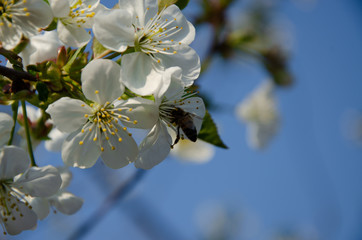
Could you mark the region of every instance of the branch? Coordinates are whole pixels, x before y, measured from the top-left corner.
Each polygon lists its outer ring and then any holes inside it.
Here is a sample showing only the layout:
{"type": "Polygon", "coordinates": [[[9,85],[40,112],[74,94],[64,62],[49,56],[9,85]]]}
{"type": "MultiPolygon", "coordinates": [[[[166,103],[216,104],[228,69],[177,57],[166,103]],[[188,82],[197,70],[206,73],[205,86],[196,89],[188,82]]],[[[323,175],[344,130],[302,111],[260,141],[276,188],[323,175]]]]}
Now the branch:
{"type": "Polygon", "coordinates": [[[32,81],[36,82],[37,80],[38,79],[34,76],[26,72],[23,72],[15,70],[14,69],[2,66],[0,66],[0,75],[1,75],[5,76],[14,81],[21,80],[19,81],[25,80],[32,81]]]}
{"type": "Polygon", "coordinates": [[[108,196],[97,210],[84,222],[79,226],[73,234],[67,239],[72,240],[78,240],[85,237],[89,231],[93,229],[106,215],[116,204],[119,201],[129,193],[135,186],[144,175],[146,171],[139,168],[136,173],[129,179],[125,182],[120,185],[108,196]]]}

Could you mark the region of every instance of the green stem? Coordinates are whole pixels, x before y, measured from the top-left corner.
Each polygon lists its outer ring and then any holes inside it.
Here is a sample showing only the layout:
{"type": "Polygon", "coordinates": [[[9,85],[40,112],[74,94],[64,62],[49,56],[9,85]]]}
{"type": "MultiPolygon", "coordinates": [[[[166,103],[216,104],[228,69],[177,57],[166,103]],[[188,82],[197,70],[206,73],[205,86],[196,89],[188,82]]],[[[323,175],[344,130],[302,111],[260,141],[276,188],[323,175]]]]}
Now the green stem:
{"type": "Polygon", "coordinates": [[[13,121],[14,123],[12,129],[11,128],[10,138],[8,142],[8,145],[11,145],[13,140],[16,124],[17,120],[18,110],[18,105],[19,105],[18,101],[17,101],[12,104],[13,117],[13,121]]]}
{"type": "Polygon", "coordinates": [[[28,149],[29,154],[31,162],[31,166],[37,166],[35,162],[32,146],[30,134],[30,130],[27,115],[25,101],[23,100],[21,100],[21,102],[23,113],[24,121],[26,136],[27,143],[28,149]]]}

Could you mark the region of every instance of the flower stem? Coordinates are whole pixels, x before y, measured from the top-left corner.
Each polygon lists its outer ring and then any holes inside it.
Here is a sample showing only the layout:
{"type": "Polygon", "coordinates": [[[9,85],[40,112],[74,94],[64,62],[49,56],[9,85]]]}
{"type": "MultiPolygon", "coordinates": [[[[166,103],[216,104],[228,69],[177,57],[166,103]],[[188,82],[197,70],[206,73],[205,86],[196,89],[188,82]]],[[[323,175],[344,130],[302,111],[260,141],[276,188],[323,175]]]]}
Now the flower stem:
{"type": "Polygon", "coordinates": [[[12,104],[13,117],[13,121],[14,123],[12,129],[11,128],[10,138],[8,142],[8,145],[11,145],[13,140],[16,124],[17,120],[18,110],[18,105],[19,105],[18,101],[17,101],[12,104]]]}
{"type": "Polygon", "coordinates": [[[28,148],[28,152],[30,157],[31,162],[31,166],[37,166],[35,162],[32,146],[30,134],[30,130],[27,115],[25,101],[23,100],[21,100],[22,109],[24,118],[24,122],[26,135],[27,144],[28,148]]]}

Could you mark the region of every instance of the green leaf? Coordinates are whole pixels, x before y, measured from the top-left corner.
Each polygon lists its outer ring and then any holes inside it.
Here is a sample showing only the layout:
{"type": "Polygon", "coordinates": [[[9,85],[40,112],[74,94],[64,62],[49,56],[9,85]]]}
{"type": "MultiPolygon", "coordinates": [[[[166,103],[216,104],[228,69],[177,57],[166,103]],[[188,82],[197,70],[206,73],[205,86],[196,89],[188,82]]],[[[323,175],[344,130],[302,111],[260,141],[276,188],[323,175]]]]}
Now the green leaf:
{"type": "Polygon", "coordinates": [[[49,93],[49,91],[45,83],[41,82],[38,82],[36,85],[36,89],[38,92],[38,97],[40,101],[45,101],[43,102],[47,101],[49,93]]]}
{"type": "Polygon", "coordinates": [[[188,5],[189,1],[190,0],[159,0],[158,5],[158,7],[159,11],[160,11],[165,8],[166,8],[171,5],[174,4],[178,6],[181,10],[185,8],[188,5]]]}
{"type": "Polygon", "coordinates": [[[201,129],[199,135],[198,133],[198,138],[204,141],[219,147],[222,148],[228,149],[228,148],[223,142],[220,137],[218,133],[217,128],[211,116],[207,110],[204,118],[201,129]]]}
{"type": "Polygon", "coordinates": [[[189,1],[190,0],[179,0],[175,3],[180,9],[181,10],[183,9],[188,5],[189,1]]]}

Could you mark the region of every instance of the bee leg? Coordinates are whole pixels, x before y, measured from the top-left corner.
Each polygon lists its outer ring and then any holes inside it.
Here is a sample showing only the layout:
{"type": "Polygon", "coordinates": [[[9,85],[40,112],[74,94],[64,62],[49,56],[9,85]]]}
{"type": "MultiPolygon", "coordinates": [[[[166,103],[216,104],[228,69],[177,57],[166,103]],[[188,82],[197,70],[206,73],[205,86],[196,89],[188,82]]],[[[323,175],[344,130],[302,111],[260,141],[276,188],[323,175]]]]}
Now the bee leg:
{"type": "Polygon", "coordinates": [[[180,139],[180,126],[178,126],[177,129],[177,135],[173,145],[171,145],[171,147],[172,149],[174,145],[177,144],[180,139]]]}

